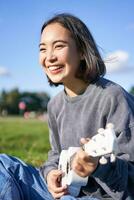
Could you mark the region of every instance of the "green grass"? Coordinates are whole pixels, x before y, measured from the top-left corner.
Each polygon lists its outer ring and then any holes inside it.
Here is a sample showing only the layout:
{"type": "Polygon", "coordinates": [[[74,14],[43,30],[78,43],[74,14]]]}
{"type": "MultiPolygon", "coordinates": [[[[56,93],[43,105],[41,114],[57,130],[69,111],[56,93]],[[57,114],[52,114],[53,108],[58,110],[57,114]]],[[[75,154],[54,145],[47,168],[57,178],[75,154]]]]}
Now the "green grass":
{"type": "Polygon", "coordinates": [[[35,166],[40,166],[47,158],[47,153],[50,147],[49,145],[48,128],[47,123],[45,122],[40,121],[36,119],[29,119],[27,120],[20,117],[8,117],[4,118],[0,118],[0,153],[5,153],[14,156],[18,157],[27,163],[31,164],[35,166]]]}

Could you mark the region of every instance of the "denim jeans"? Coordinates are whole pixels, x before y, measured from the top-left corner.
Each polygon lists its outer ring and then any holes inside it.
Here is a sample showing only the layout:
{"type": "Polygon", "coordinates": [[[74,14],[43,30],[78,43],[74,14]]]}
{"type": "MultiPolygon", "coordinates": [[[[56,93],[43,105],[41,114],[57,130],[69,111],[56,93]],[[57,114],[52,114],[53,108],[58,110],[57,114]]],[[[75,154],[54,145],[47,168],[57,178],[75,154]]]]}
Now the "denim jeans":
{"type": "MultiPolygon", "coordinates": [[[[40,173],[38,169],[29,165],[25,164],[24,162],[17,158],[3,154],[0,154],[0,200],[54,200],[47,188],[47,185],[45,181],[40,173]]],[[[88,197],[76,198],[73,197],[69,195],[67,195],[62,197],[61,196],[61,200],[96,200],[98,199],[88,197]]]]}

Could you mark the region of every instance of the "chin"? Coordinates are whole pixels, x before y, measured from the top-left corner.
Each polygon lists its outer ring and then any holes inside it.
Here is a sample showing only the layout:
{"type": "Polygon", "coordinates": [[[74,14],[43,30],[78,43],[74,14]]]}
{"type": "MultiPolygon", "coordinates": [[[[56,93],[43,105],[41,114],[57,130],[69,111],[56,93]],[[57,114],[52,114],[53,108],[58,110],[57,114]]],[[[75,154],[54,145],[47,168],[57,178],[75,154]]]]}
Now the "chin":
{"type": "Polygon", "coordinates": [[[51,79],[48,78],[48,81],[50,85],[51,86],[56,85],[54,86],[63,85],[63,82],[61,81],[55,81],[51,79]]]}
{"type": "Polygon", "coordinates": [[[62,78],[58,78],[54,77],[56,78],[53,77],[48,78],[54,83],[57,84],[65,82],[64,81],[62,78]]]}

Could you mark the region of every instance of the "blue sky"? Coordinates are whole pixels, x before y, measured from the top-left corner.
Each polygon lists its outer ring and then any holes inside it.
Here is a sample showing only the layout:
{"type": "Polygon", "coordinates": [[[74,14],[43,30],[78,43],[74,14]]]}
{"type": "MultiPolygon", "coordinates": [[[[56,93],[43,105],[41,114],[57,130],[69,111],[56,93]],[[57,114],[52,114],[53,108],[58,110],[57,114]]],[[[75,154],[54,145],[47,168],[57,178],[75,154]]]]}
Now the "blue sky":
{"type": "Polygon", "coordinates": [[[91,31],[97,43],[102,49],[100,51],[106,63],[107,69],[107,73],[106,77],[118,83],[128,90],[134,85],[134,12],[134,0],[84,0],[30,0],[0,0],[0,90],[5,89],[9,90],[13,88],[17,87],[22,91],[26,90],[31,91],[46,91],[53,97],[61,88],[50,88],[41,67],[38,62],[38,55],[39,51],[38,46],[40,38],[40,30],[43,22],[57,13],[66,12],[72,13],[82,19],[87,25],[91,31]]]}

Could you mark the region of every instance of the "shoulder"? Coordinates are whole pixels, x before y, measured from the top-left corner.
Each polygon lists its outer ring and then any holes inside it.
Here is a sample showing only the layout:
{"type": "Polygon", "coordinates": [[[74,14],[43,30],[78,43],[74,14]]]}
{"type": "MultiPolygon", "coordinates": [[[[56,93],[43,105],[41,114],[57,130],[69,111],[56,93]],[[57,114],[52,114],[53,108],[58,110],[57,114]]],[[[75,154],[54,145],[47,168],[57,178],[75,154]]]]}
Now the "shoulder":
{"type": "Polygon", "coordinates": [[[126,91],[123,87],[116,83],[104,78],[100,78],[98,82],[96,83],[97,87],[100,87],[100,91],[101,90],[103,94],[102,95],[105,99],[106,97],[112,99],[120,100],[127,99],[125,100],[129,99],[133,99],[134,101],[134,96],[133,96],[126,91]]]}
{"type": "Polygon", "coordinates": [[[134,126],[134,96],[132,95],[119,85],[118,84],[106,79],[100,79],[98,83],[98,87],[102,88],[99,90],[103,91],[101,96],[99,100],[100,112],[102,111],[104,115],[107,115],[107,121],[112,123],[115,124],[115,128],[117,132],[121,132],[128,129],[128,127],[133,126],[134,126]]]}
{"type": "Polygon", "coordinates": [[[97,102],[100,109],[101,110],[107,111],[108,113],[113,112],[113,113],[118,111],[118,113],[124,112],[131,113],[133,116],[134,112],[134,96],[132,95],[128,92],[122,87],[116,83],[113,82],[109,80],[102,78],[97,82],[96,81],[96,86],[94,86],[98,89],[95,91],[99,94],[96,94],[97,98],[97,102]]]}

